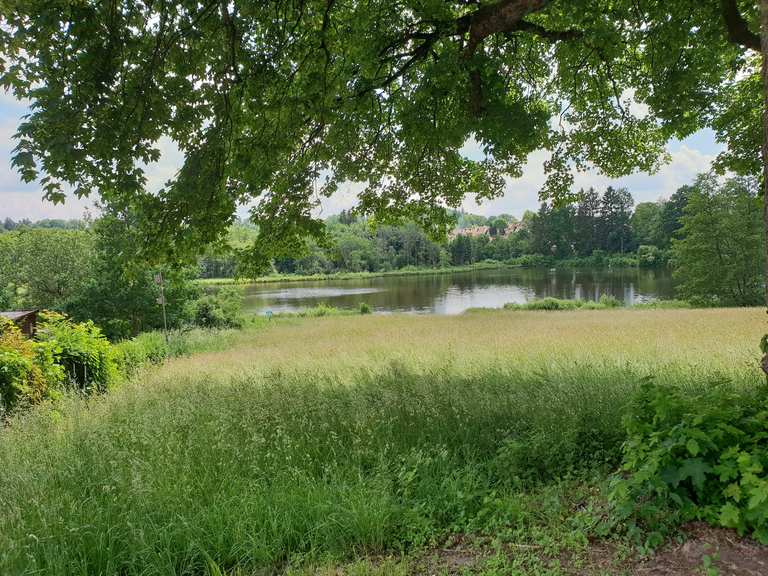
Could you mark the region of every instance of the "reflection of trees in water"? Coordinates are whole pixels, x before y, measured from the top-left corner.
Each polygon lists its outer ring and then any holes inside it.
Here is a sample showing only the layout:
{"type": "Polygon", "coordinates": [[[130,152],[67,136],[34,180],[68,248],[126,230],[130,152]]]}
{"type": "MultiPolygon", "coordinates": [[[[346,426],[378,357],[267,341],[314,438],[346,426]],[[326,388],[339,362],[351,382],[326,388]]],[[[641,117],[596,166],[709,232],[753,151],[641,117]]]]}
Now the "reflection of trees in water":
{"type": "MultiPolygon", "coordinates": [[[[669,298],[673,296],[671,276],[667,270],[637,269],[598,270],[582,269],[501,269],[448,274],[393,276],[351,280],[301,283],[301,289],[334,287],[342,293],[333,297],[300,298],[282,302],[283,306],[299,308],[317,305],[322,302],[341,308],[357,308],[363,301],[377,310],[428,310],[435,309],[439,312],[459,312],[464,304],[475,306],[497,306],[509,301],[524,301],[549,297],[598,300],[602,294],[611,295],[624,302],[630,303],[649,298],[669,298]],[[376,292],[343,294],[345,290],[356,290],[373,288],[376,292]]],[[[246,308],[257,310],[276,305],[276,301],[259,294],[300,288],[296,283],[279,283],[278,285],[251,287],[246,294],[246,308]]]]}
{"type": "Polygon", "coordinates": [[[647,269],[601,269],[597,270],[583,269],[569,269],[567,270],[530,270],[520,274],[519,280],[534,287],[535,298],[552,297],[570,299],[598,300],[604,294],[612,296],[626,303],[633,303],[641,299],[673,297],[672,279],[668,271],[647,269]]]}

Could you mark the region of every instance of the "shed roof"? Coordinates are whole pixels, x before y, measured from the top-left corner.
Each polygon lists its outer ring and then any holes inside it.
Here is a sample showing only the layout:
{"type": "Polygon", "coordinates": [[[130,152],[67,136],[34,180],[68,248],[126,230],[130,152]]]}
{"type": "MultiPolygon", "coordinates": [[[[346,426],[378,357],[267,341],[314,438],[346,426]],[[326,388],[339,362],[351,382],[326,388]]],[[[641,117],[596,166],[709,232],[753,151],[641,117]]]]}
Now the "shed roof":
{"type": "Polygon", "coordinates": [[[14,321],[18,320],[28,315],[33,314],[37,312],[37,310],[24,310],[22,311],[0,311],[0,316],[14,321]]]}

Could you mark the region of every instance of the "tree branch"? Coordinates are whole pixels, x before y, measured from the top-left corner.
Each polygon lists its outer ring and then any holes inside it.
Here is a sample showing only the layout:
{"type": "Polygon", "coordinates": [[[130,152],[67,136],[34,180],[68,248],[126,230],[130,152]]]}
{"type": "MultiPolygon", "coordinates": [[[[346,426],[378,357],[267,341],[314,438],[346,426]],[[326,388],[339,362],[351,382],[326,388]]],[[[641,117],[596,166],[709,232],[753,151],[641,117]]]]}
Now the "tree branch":
{"type": "Polygon", "coordinates": [[[743,17],[738,8],[736,0],[721,0],[721,5],[722,15],[726,25],[728,38],[731,42],[756,51],[760,51],[760,36],[750,30],[746,21],[743,17]]]}
{"type": "Polygon", "coordinates": [[[564,30],[560,31],[554,30],[549,30],[537,24],[525,21],[520,21],[517,25],[514,31],[520,31],[529,32],[552,41],[560,41],[576,39],[582,37],[583,33],[578,30],[564,30]]]}
{"type": "Polygon", "coordinates": [[[457,32],[462,35],[468,33],[469,37],[465,52],[466,57],[471,56],[484,39],[493,34],[518,30],[522,19],[529,14],[543,9],[550,0],[501,0],[493,4],[484,5],[474,12],[457,20],[457,32]]]}
{"type": "MultiPolygon", "coordinates": [[[[550,0],[500,0],[495,3],[482,5],[476,10],[453,21],[435,21],[427,23],[434,28],[430,32],[417,28],[394,40],[381,49],[379,55],[384,60],[396,60],[400,58],[409,57],[405,62],[380,81],[361,90],[358,97],[373,88],[386,86],[400,78],[414,65],[428,56],[437,42],[444,38],[469,36],[463,52],[464,58],[469,61],[479,45],[489,36],[500,33],[528,32],[553,41],[569,40],[580,37],[582,33],[577,30],[549,30],[537,24],[522,20],[529,14],[543,10],[550,0]],[[391,51],[414,40],[422,41],[409,51],[385,57],[391,51]]],[[[472,89],[472,107],[477,111],[482,110],[482,87],[479,73],[471,70],[470,81],[472,89]]]]}

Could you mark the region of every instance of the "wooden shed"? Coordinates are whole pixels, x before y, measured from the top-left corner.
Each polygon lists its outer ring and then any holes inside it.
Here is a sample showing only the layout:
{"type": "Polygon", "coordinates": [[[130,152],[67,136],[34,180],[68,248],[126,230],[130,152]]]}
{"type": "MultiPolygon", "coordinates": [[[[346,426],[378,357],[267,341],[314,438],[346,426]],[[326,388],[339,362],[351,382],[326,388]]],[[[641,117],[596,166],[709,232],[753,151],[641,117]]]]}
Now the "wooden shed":
{"type": "Polygon", "coordinates": [[[22,333],[28,337],[33,337],[36,327],[38,310],[25,310],[23,311],[0,311],[0,316],[8,319],[14,322],[21,329],[22,333]]]}

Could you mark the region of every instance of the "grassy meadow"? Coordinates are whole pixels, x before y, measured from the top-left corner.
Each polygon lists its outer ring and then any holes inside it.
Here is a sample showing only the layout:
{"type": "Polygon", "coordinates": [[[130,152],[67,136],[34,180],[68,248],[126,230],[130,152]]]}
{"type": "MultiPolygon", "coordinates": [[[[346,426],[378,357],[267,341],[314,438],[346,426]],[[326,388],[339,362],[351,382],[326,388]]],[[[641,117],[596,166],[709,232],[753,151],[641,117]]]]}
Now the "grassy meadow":
{"type": "MultiPolygon", "coordinates": [[[[445,549],[449,542],[477,542],[479,562],[470,568],[481,574],[587,574],[590,541],[610,535],[605,515],[607,476],[621,459],[622,418],[638,387],[649,379],[693,391],[716,385],[758,390],[764,382],[756,366],[757,344],[765,329],[762,309],[655,310],[616,309],[596,311],[495,311],[452,317],[397,315],[279,318],[213,336],[207,349],[144,371],[116,391],[95,399],[69,398],[16,417],[0,434],[0,574],[113,574],[132,575],[469,573],[469,564],[425,561],[424,550],[445,549]]],[[[612,559],[620,562],[626,549],[614,543],[612,559]]]]}

